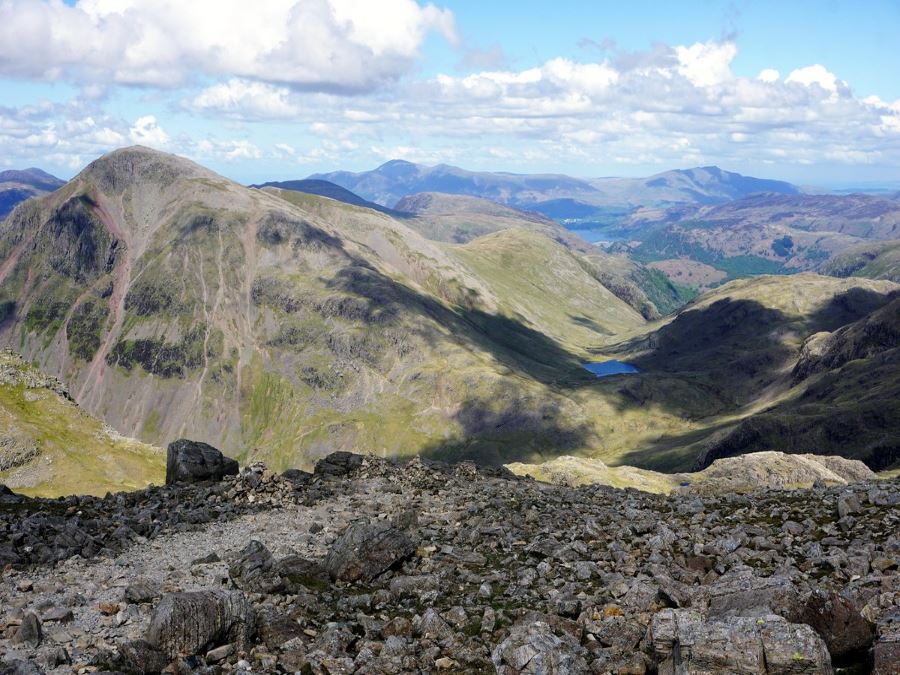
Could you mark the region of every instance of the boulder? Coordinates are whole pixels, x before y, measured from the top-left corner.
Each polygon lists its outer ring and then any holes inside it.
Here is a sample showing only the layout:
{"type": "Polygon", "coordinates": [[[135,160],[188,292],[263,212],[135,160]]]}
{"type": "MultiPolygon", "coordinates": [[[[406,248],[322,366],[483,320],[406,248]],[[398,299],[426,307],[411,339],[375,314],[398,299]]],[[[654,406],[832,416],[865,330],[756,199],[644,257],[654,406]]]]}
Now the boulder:
{"type": "Polygon", "coordinates": [[[270,551],[260,542],[252,539],[239,553],[236,559],[229,567],[229,574],[232,581],[237,588],[250,592],[271,593],[278,589],[281,585],[281,577],[274,571],[275,560],[270,551]]]}
{"type": "Polygon", "coordinates": [[[362,521],[349,525],[334,543],[325,560],[325,568],[332,579],[346,581],[370,580],[414,553],[416,547],[404,532],[390,525],[362,521]]]}
{"type": "Polygon", "coordinates": [[[41,622],[36,613],[28,611],[24,615],[20,625],[16,632],[12,637],[11,642],[14,644],[21,644],[34,649],[39,646],[43,638],[43,634],[41,622]]]}
{"type": "Polygon", "coordinates": [[[363,457],[346,451],[339,451],[330,454],[317,462],[314,468],[314,474],[322,476],[332,476],[339,477],[346,476],[352,473],[362,465],[363,457]]]}
{"type": "Polygon", "coordinates": [[[842,657],[867,650],[873,644],[874,634],[872,628],[852,602],[839,595],[815,591],[809,596],[798,620],[812,627],[824,640],[832,657],[842,657]]]}
{"type": "Polygon", "coordinates": [[[704,609],[710,618],[720,618],[728,616],[745,616],[750,617],[777,614],[791,621],[797,621],[803,605],[801,594],[791,580],[782,576],[756,577],[750,568],[737,568],[714,583],[701,589],[694,601],[694,605],[704,609]]]}
{"type": "Polygon", "coordinates": [[[118,645],[118,657],[115,666],[125,672],[141,674],[149,674],[162,672],[169,664],[170,660],[166,655],[145,640],[133,640],[118,645]]]}
{"type": "Polygon", "coordinates": [[[180,439],[169,444],[167,451],[166,480],[167,485],[179,483],[193,483],[211,480],[215,481],[220,480],[227,475],[237,475],[239,468],[238,462],[225,456],[217,449],[205,443],[193,441],[186,439],[180,439]]]}
{"type": "Polygon", "coordinates": [[[0,504],[19,504],[28,501],[27,497],[15,493],[4,484],[0,484],[0,504]]]}
{"type": "Polygon", "coordinates": [[[508,637],[493,649],[491,656],[494,667],[499,675],[571,675],[590,672],[586,659],[586,651],[573,636],[566,633],[556,635],[547,623],[538,621],[532,623],[515,625],[512,629],[508,637]]]}
{"type": "Polygon", "coordinates": [[[146,637],[147,642],[171,661],[181,654],[195,655],[204,654],[214,647],[233,642],[239,650],[249,651],[251,640],[255,632],[255,611],[242,593],[234,591],[212,590],[199,591],[174,593],[164,596],[152,615],[146,637]]]}
{"type": "Polygon", "coordinates": [[[0,661],[0,675],[43,675],[44,671],[37,665],[30,661],[15,659],[0,661]]]}
{"type": "Polygon", "coordinates": [[[689,673],[714,673],[727,672],[736,675],[764,675],[768,673],[822,675],[832,673],[831,661],[825,643],[808,625],[788,623],[783,617],[775,615],[756,617],[731,616],[718,620],[706,620],[698,611],[681,609],[665,609],[653,616],[648,634],[648,642],[660,674],[689,673]]]}

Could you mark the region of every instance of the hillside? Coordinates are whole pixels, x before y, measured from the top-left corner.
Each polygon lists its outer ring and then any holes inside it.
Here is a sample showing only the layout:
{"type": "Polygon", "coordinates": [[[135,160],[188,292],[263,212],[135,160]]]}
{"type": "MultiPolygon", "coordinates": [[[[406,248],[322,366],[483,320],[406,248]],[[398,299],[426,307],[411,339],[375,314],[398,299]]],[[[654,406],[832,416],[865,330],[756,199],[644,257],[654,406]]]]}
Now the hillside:
{"type": "Polygon", "coordinates": [[[839,277],[855,276],[876,279],[884,279],[900,282],[900,241],[887,241],[885,242],[872,242],[853,246],[835,256],[824,264],[821,269],[823,274],[839,277]]]}
{"type": "MultiPolygon", "coordinates": [[[[0,287],[4,310],[0,339],[66,382],[80,405],[123,433],[161,444],[185,435],[210,442],[239,457],[263,457],[277,467],[305,466],[326,451],[351,448],[389,455],[438,454],[463,446],[493,462],[508,452],[518,456],[588,443],[584,405],[559,388],[593,384],[579,364],[586,355],[555,341],[555,317],[515,315],[505,289],[474,273],[450,252],[385,214],[298,192],[247,189],[183,159],[140,148],[116,151],[94,162],[62,190],[20,209],[0,227],[0,287]]],[[[583,275],[599,298],[577,315],[582,343],[605,341],[616,329],[643,325],[641,315],[583,275]]],[[[544,302],[566,306],[568,295],[551,296],[544,302]]],[[[564,283],[557,283],[552,293],[569,293],[564,283]]]]}
{"type": "Polygon", "coordinates": [[[394,211],[383,206],[366,200],[352,192],[334,183],[323,180],[311,180],[306,180],[275,181],[249,186],[257,189],[272,188],[282,190],[288,190],[326,197],[351,205],[367,208],[386,213],[394,213],[394,211]]]}
{"type": "Polygon", "coordinates": [[[620,462],[668,470],[682,467],[689,456],[696,458],[693,467],[702,468],[721,457],[766,450],[800,453],[836,454],[865,461],[871,468],[881,470],[897,464],[896,448],[900,437],[900,372],[896,322],[898,285],[886,281],[842,280],[803,274],[790,277],[767,277],[733,282],[700,297],[668,322],[602,353],[630,361],[643,371],[629,380],[629,388],[640,401],[668,405],[670,401],[657,381],[671,378],[709,396],[709,413],[694,433],[661,437],[654,445],[626,454],[620,462]]]}
{"type": "Polygon", "coordinates": [[[165,458],[160,449],[121,436],[83,411],[72,401],[63,385],[27,364],[14,352],[5,350],[0,353],[0,482],[20,493],[28,495],[52,496],[85,493],[102,495],[109,491],[132,490],[145,487],[151,483],[162,484],[165,470],[165,458]]]}
{"type": "MultiPolygon", "coordinates": [[[[727,279],[762,273],[787,273],[824,269],[828,260],[867,242],[900,238],[900,203],[883,197],[859,194],[845,195],[792,195],[758,194],[715,206],[684,205],[665,209],[655,208],[640,209],[609,226],[609,231],[629,242],[616,246],[642,261],[677,270],[679,260],[703,264],[725,274],[727,279]]],[[[673,279],[684,282],[677,274],[673,279]]]]}
{"type": "Polygon", "coordinates": [[[51,192],[63,186],[65,182],[37,168],[31,168],[23,170],[8,170],[0,171],[0,221],[4,218],[20,203],[30,198],[51,192]]]}

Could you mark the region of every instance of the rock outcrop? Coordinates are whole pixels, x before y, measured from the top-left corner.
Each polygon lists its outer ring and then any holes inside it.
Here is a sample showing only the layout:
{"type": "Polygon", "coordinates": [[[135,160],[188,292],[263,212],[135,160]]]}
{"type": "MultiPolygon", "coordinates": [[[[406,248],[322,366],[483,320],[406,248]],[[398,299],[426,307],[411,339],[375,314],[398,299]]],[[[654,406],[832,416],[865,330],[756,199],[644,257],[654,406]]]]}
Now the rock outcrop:
{"type": "Polygon", "coordinates": [[[169,444],[167,451],[166,474],[166,484],[171,485],[177,483],[192,483],[212,480],[217,481],[228,475],[236,475],[239,470],[238,462],[225,456],[217,449],[205,443],[184,439],[180,439],[169,444]]]}

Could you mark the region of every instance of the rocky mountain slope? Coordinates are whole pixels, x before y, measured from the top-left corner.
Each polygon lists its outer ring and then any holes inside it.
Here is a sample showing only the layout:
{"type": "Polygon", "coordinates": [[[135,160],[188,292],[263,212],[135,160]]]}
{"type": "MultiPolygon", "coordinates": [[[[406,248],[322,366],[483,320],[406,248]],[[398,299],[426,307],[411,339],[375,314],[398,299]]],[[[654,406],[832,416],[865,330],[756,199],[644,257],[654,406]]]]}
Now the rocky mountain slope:
{"type": "MultiPolygon", "coordinates": [[[[530,319],[502,308],[512,306],[505,290],[442,247],[388,215],[297,192],[246,189],[183,159],[140,148],[120,150],[96,161],[58,193],[22,206],[0,226],[0,288],[4,310],[0,339],[65,382],[80,405],[123,433],[156,443],[189,433],[241,457],[262,456],[280,468],[306,463],[334,448],[356,448],[391,454],[441,453],[446,446],[491,447],[495,458],[507,452],[525,455],[563,441],[570,446],[584,439],[585,401],[573,399],[558,383],[577,388],[592,382],[579,363],[587,354],[575,343],[602,342],[621,329],[641,326],[643,318],[577,265],[572,268],[589,303],[576,305],[565,319],[581,333],[563,345],[552,337],[563,332],[534,312],[530,319]]],[[[572,303],[565,284],[557,282],[543,301],[565,307],[572,303]]]]}
{"type": "Polygon", "coordinates": [[[0,650],[6,672],[29,673],[98,670],[130,673],[177,672],[344,672],[572,673],[727,672],[743,675],[855,672],[893,673],[900,654],[898,570],[900,485],[895,481],[872,481],[806,490],[764,490],[748,495],[667,497],[598,486],[574,488],[549,485],[466,464],[449,466],[415,460],[405,465],[347,454],[327,457],[312,475],[294,471],[278,477],[257,464],[219,482],[174,485],[99,499],[27,500],[2,492],[0,563],[11,564],[0,580],[0,650]]]}
{"type": "Polygon", "coordinates": [[[120,435],[83,411],[72,401],[67,390],[57,379],[48,377],[25,362],[14,352],[5,350],[0,353],[0,482],[23,494],[49,496],[78,493],[103,494],[109,491],[143,488],[150,483],[161,483],[164,477],[164,457],[160,449],[120,435]]]}
{"type": "Polygon", "coordinates": [[[8,170],[0,171],[0,221],[4,218],[20,203],[30,198],[46,194],[63,186],[66,182],[36,168],[21,170],[8,170]]]}
{"type": "Polygon", "coordinates": [[[505,204],[544,212],[556,219],[589,219],[596,214],[598,207],[634,207],[669,203],[712,204],[721,203],[759,192],[798,194],[802,190],[786,182],[748,177],[722,170],[714,166],[665,172],[645,178],[620,178],[580,179],[558,174],[527,175],[498,172],[475,172],[447,165],[427,166],[399,160],[392,160],[371,171],[356,173],[342,171],[313,175],[309,178],[330,181],[384,206],[393,206],[406,196],[424,192],[435,192],[478,197],[505,204]]]}

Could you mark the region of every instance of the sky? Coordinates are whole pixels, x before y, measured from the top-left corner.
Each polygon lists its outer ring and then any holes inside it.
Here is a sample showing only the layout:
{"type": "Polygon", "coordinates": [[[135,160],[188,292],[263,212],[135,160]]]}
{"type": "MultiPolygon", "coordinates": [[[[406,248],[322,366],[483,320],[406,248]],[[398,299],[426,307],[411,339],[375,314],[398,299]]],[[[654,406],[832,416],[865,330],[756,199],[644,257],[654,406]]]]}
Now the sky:
{"type": "Polygon", "coordinates": [[[844,187],[900,184],[900,0],[661,1],[449,0],[431,3],[393,0],[0,0],[0,168],[39,167],[68,179],[96,157],[119,146],[140,144],[183,155],[243,183],[300,178],[315,172],[370,169],[390,159],[525,173],[564,173],[577,176],[643,176],[670,169],[714,164],[731,171],[813,185],[844,187]]]}

